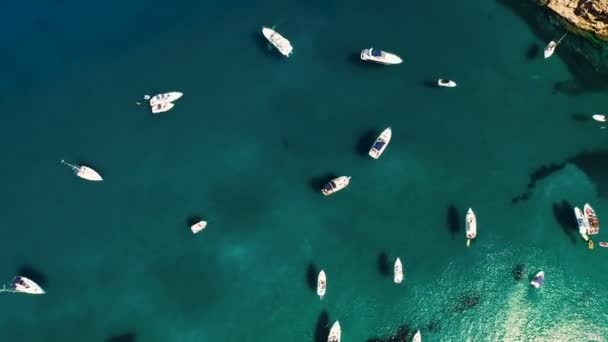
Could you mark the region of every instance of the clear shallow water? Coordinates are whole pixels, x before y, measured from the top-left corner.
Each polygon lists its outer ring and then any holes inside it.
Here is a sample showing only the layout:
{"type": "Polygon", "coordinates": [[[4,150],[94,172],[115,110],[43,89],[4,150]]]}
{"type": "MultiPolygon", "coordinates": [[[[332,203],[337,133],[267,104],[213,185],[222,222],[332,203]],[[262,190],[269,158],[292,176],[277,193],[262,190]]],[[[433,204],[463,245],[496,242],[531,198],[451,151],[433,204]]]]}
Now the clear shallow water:
{"type": "Polygon", "coordinates": [[[510,199],[526,191],[530,173],[542,165],[561,162],[584,150],[601,148],[606,140],[605,132],[592,123],[573,120],[572,114],[601,112],[604,99],[597,92],[574,97],[552,93],[554,82],[570,77],[560,58],[526,60],[528,45],[545,43],[533,36],[525,21],[492,1],[469,5],[440,2],[380,7],[370,3],[336,2],[191,3],[183,1],[160,19],[153,3],[136,3],[120,11],[92,12],[80,5],[62,3],[69,11],[17,11],[4,39],[15,45],[5,54],[4,123],[0,140],[4,158],[2,207],[3,249],[0,272],[8,282],[14,273],[34,273],[49,293],[42,297],[4,295],[0,340],[49,341],[103,341],[117,335],[139,341],[322,341],[332,320],[340,319],[344,341],[366,341],[393,336],[403,324],[409,339],[420,328],[425,341],[566,341],[603,340],[607,337],[605,251],[598,247],[591,252],[557,219],[552,206],[566,201],[579,206],[591,201],[601,218],[608,204],[597,192],[598,181],[573,163],[537,182],[527,200],[512,204],[510,199]],[[179,88],[186,94],[167,115],[154,117],[133,103],[143,94],[179,88]],[[296,53],[287,62],[268,52],[257,31],[261,25],[274,25],[294,43],[296,53]],[[404,65],[383,69],[356,62],[359,50],[372,44],[403,55],[404,65]],[[58,163],[61,158],[88,163],[103,173],[104,184],[83,183],[58,163]],[[327,199],[319,194],[315,182],[327,174],[352,175],[350,188],[327,199]],[[390,124],[395,138],[381,159],[375,162],[361,155],[376,134],[390,124]],[[462,225],[467,207],[474,207],[481,227],[475,243],[467,250],[462,225]],[[319,302],[309,284],[321,267],[328,273],[328,296],[319,302]],[[399,255],[405,264],[406,281],[395,287],[385,269],[399,255]],[[186,220],[195,214],[207,218],[210,227],[202,234],[191,236],[186,220]],[[428,88],[425,83],[439,77],[454,78],[461,86],[452,90],[428,88]],[[547,273],[547,286],[533,292],[525,281],[541,268],[547,273]],[[513,266],[524,263],[524,280],[513,280],[513,266]]]}

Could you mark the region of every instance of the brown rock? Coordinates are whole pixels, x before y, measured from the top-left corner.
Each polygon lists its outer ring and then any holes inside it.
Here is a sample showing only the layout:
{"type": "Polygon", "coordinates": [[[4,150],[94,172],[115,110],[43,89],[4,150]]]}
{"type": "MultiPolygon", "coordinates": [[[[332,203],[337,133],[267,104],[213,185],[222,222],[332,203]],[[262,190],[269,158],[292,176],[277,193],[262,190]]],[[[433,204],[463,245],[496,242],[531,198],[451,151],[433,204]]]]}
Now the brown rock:
{"type": "MultiPolygon", "coordinates": [[[[547,7],[565,20],[569,24],[577,29],[576,31],[582,31],[589,33],[602,40],[608,41],[608,0],[549,0],[546,6],[547,7]]],[[[539,0],[534,0],[538,3],[539,0]]]]}

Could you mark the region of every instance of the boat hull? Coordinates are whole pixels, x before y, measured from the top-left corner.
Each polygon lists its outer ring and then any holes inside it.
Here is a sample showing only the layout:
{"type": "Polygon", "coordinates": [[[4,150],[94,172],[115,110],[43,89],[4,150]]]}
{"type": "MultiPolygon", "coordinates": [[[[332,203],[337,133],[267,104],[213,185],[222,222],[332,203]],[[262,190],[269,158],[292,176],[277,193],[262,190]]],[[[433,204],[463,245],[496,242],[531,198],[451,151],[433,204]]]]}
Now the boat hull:
{"type": "Polygon", "coordinates": [[[155,105],[157,106],[152,107],[152,112],[153,114],[157,114],[166,112],[170,110],[174,107],[174,104],[170,102],[164,102],[166,103],[162,103],[155,105]]]}
{"type": "Polygon", "coordinates": [[[392,128],[387,128],[379,135],[370,149],[368,155],[374,159],[378,159],[382,154],[390,142],[392,137],[392,128]]]}
{"type": "Polygon", "coordinates": [[[262,32],[264,36],[272,46],[273,45],[283,56],[288,57],[293,53],[293,47],[288,39],[283,36],[274,30],[267,27],[263,27],[262,32]]]}
{"type": "Polygon", "coordinates": [[[404,61],[400,57],[395,54],[386,51],[382,51],[380,56],[374,56],[372,53],[372,48],[368,48],[370,49],[365,49],[361,51],[360,58],[361,60],[366,61],[372,62],[385,65],[395,65],[400,64],[404,61]]]}
{"type": "Polygon", "coordinates": [[[323,195],[328,196],[340,191],[347,187],[349,185],[351,177],[347,176],[340,176],[327,183],[321,191],[323,195]]]}
{"type": "Polygon", "coordinates": [[[205,221],[201,221],[191,226],[191,230],[193,234],[195,234],[205,229],[207,225],[207,222],[205,221]]]}
{"type": "Polygon", "coordinates": [[[544,57],[545,59],[548,58],[553,55],[557,46],[557,43],[554,41],[550,41],[544,50],[544,57]]]}
{"type": "Polygon", "coordinates": [[[596,114],[591,117],[596,121],[601,122],[606,122],[607,120],[605,115],[601,114],[596,114]]]}
{"type": "Polygon", "coordinates": [[[470,242],[469,241],[476,238],[477,228],[477,223],[476,216],[472,209],[473,208],[469,208],[466,215],[465,222],[465,226],[466,236],[468,240],[467,245],[467,247],[470,242]]]}
{"type": "Polygon", "coordinates": [[[318,276],[317,285],[317,294],[322,300],[325,295],[326,293],[326,275],[324,271],[325,270],[321,270],[318,276]]]}
{"type": "Polygon", "coordinates": [[[173,102],[179,99],[183,96],[183,93],[175,91],[171,91],[173,92],[161,93],[163,94],[158,94],[149,99],[149,104],[152,108],[153,107],[159,104],[171,102],[173,102]]]}
{"type": "Polygon", "coordinates": [[[341,340],[341,327],[338,320],[332,326],[330,330],[330,332],[328,336],[328,342],[340,342],[341,340]]]}
{"type": "Polygon", "coordinates": [[[544,282],[544,279],[545,275],[543,271],[541,271],[537,273],[534,278],[531,282],[530,284],[534,287],[536,288],[540,288],[544,282]]]}
{"type": "Polygon", "coordinates": [[[589,227],[588,228],[587,234],[590,235],[595,235],[599,233],[600,225],[599,226],[599,221],[596,214],[594,209],[587,203],[584,206],[583,210],[584,214],[587,219],[589,227]]]}
{"type": "Polygon", "coordinates": [[[102,181],[103,179],[100,174],[93,169],[89,167],[85,166],[79,166],[79,167],[76,171],[76,175],[81,178],[86,180],[93,181],[102,181]]]}
{"type": "Polygon", "coordinates": [[[45,292],[40,286],[30,279],[22,276],[16,276],[12,284],[14,292],[16,292],[36,295],[45,294],[45,292]]]}
{"type": "Polygon", "coordinates": [[[441,87],[445,87],[452,88],[457,86],[457,83],[453,81],[450,80],[440,79],[437,81],[437,85],[441,87]]]}
{"type": "Polygon", "coordinates": [[[398,284],[402,283],[403,279],[403,269],[402,264],[400,258],[397,258],[394,265],[394,283],[398,284]]]}
{"type": "Polygon", "coordinates": [[[414,336],[412,340],[412,342],[422,342],[421,334],[422,333],[418,330],[414,336]]]}
{"type": "Polygon", "coordinates": [[[575,207],[574,210],[576,220],[579,231],[579,233],[584,240],[587,241],[589,240],[588,232],[589,226],[588,219],[578,207],[575,207]]]}

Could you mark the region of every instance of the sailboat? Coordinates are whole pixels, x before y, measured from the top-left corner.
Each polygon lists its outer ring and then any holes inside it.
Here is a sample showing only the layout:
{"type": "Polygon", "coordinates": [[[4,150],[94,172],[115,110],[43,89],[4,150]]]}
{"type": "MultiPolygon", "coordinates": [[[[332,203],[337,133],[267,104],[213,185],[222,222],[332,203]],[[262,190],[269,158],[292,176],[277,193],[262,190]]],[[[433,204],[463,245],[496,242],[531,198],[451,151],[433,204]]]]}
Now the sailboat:
{"type": "Polygon", "coordinates": [[[422,342],[421,333],[419,329],[414,336],[412,342],[422,342]]]}
{"type": "Polygon", "coordinates": [[[469,208],[466,215],[466,231],[467,243],[467,247],[471,246],[470,245],[471,240],[475,238],[476,237],[477,229],[477,225],[476,216],[472,209],[473,208],[469,208]]]}
{"type": "Polygon", "coordinates": [[[64,161],[66,160],[61,160],[61,164],[62,163],[72,168],[77,176],[86,180],[93,181],[102,181],[103,179],[99,173],[93,169],[89,167],[82,165],[73,165],[66,162],[64,161]]]}
{"type": "Polygon", "coordinates": [[[548,58],[553,55],[558,44],[560,44],[563,39],[564,39],[568,32],[566,32],[557,42],[553,40],[550,41],[547,45],[544,50],[544,57],[545,59],[548,58]]]}
{"type": "Polygon", "coordinates": [[[397,258],[394,265],[394,283],[399,284],[403,281],[403,271],[402,264],[400,258],[397,258]]]}
{"type": "Polygon", "coordinates": [[[328,336],[328,342],[340,342],[341,340],[341,327],[338,320],[332,326],[330,330],[330,332],[328,336]]]}
{"type": "Polygon", "coordinates": [[[10,286],[8,288],[4,285],[0,292],[23,293],[36,295],[45,294],[45,292],[40,286],[30,279],[23,276],[16,276],[12,281],[10,286]]]}
{"type": "Polygon", "coordinates": [[[317,286],[317,293],[321,300],[325,296],[326,290],[326,275],[323,269],[319,273],[318,277],[317,286]]]}

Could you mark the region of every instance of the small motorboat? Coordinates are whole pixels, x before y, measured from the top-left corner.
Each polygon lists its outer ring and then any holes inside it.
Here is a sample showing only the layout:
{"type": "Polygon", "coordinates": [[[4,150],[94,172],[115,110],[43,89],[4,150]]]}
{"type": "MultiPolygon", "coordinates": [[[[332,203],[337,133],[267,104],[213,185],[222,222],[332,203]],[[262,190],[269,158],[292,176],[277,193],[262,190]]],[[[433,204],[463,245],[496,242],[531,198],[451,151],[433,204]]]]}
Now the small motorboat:
{"type": "Polygon", "coordinates": [[[392,131],[390,127],[388,127],[379,135],[370,149],[368,153],[371,158],[377,159],[381,156],[391,139],[392,135],[392,131]]]}
{"type": "Polygon", "coordinates": [[[394,283],[399,284],[403,281],[403,271],[402,264],[400,258],[397,258],[394,265],[394,283]]]}
{"type": "Polygon", "coordinates": [[[321,270],[318,275],[317,288],[317,293],[321,300],[325,296],[326,290],[326,275],[324,271],[325,270],[321,270]]]}
{"type": "Polygon", "coordinates": [[[596,121],[601,122],[606,122],[607,120],[606,115],[602,114],[596,114],[591,117],[596,121]]]}
{"type": "Polygon", "coordinates": [[[102,181],[103,179],[98,172],[91,168],[86,166],[80,165],[73,165],[66,162],[64,161],[66,160],[61,160],[61,164],[62,163],[72,168],[77,176],[83,179],[91,181],[102,181]]]}
{"type": "Polygon", "coordinates": [[[338,320],[332,326],[329,333],[327,342],[340,342],[341,340],[341,328],[338,320]]]}
{"type": "Polygon", "coordinates": [[[412,340],[412,342],[422,342],[421,333],[419,329],[414,336],[412,340]]]}
{"type": "Polygon", "coordinates": [[[183,92],[171,91],[173,92],[161,93],[163,94],[158,94],[150,98],[149,99],[149,103],[150,107],[154,107],[160,104],[169,102],[173,102],[177,100],[183,96],[183,92]]]}
{"type": "Polygon", "coordinates": [[[600,247],[607,248],[608,248],[608,242],[599,242],[600,247]]]}
{"type": "Polygon", "coordinates": [[[540,288],[544,283],[544,281],[545,275],[543,271],[541,271],[537,273],[534,278],[531,282],[531,285],[535,287],[536,288],[540,288]]]}
{"type": "Polygon", "coordinates": [[[443,79],[438,79],[437,84],[441,87],[456,87],[457,85],[457,83],[451,80],[443,79]]]}
{"type": "Polygon", "coordinates": [[[293,48],[289,40],[284,37],[273,29],[266,27],[262,27],[262,32],[264,36],[283,56],[288,57],[293,53],[293,48]]]}
{"type": "Polygon", "coordinates": [[[590,235],[595,235],[599,233],[600,225],[599,226],[599,221],[595,212],[593,208],[587,203],[584,206],[583,210],[589,224],[587,234],[590,235]]]}
{"type": "Polygon", "coordinates": [[[194,224],[190,227],[193,234],[195,234],[205,229],[207,225],[207,222],[202,220],[194,224]]]}
{"type": "Polygon", "coordinates": [[[152,107],[152,112],[153,114],[157,114],[169,111],[170,110],[174,107],[174,104],[170,102],[163,102],[165,103],[160,103],[152,107]]]}
{"type": "Polygon", "coordinates": [[[595,249],[594,248],[594,244],[593,240],[590,239],[588,242],[588,248],[591,250],[595,249]]]}
{"type": "Polygon", "coordinates": [[[561,42],[564,39],[568,32],[566,32],[557,42],[553,40],[550,41],[547,45],[544,50],[544,57],[545,59],[548,58],[554,54],[556,48],[561,42]]]}
{"type": "Polygon", "coordinates": [[[369,61],[382,64],[389,65],[399,64],[402,63],[402,59],[395,54],[378,49],[372,48],[362,50],[360,57],[361,60],[365,61],[369,61]]]}
{"type": "Polygon", "coordinates": [[[477,229],[477,223],[476,216],[472,209],[473,208],[469,208],[466,214],[466,220],[465,224],[466,230],[467,243],[467,247],[471,246],[470,245],[471,240],[475,238],[476,237],[477,229]]]}
{"type": "Polygon", "coordinates": [[[16,276],[12,281],[9,287],[4,286],[0,291],[1,292],[23,293],[36,295],[45,294],[45,292],[40,286],[30,279],[23,276],[16,276]]]}
{"type": "Polygon", "coordinates": [[[341,176],[334,179],[327,183],[321,191],[323,195],[328,196],[341,190],[347,187],[349,184],[351,177],[349,176],[341,176]]]}
{"type": "Polygon", "coordinates": [[[588,231],[589,227],[589,223],[586,215],[584,215],[580,208],[576,207],[575,206],[574,211],[579,231],[579,233],[585,241],[589,241],[588,231]]]}

